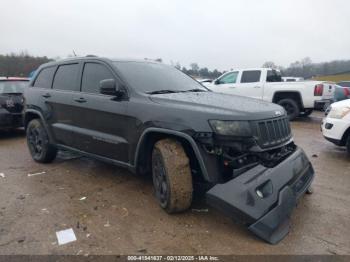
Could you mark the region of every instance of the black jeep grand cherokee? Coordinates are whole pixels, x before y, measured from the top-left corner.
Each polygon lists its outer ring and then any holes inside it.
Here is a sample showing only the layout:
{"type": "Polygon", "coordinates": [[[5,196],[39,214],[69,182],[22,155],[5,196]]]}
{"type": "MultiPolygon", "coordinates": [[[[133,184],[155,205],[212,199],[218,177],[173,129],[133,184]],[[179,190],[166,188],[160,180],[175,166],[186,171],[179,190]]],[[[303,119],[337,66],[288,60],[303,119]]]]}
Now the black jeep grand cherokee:
{"type": "Polygon", "coordinates": [[[24,119],[29,149],[34,160],[43,163],[51,162],[55,157],[58,149],[73,150],[98,159],[123,166],[141,174],[152,173],[156,196],[161,207],[170,213],[183,211],[190,207],[194,188],[205,188],[208,203],[247,225],[252,232],[271,243],[278,243],[289,231],[289,217],[298,200],[308,189],[313,179],[314,171],[304,152],[293,143],[289,122],[283,108],[277,105],[247,98],[211,92],[193,79],[174,68],[163,64],[149,61],[113,60],[92,57],[85,57],[50,63],[41,66],[25,92],[26,104],[24,119]]]}

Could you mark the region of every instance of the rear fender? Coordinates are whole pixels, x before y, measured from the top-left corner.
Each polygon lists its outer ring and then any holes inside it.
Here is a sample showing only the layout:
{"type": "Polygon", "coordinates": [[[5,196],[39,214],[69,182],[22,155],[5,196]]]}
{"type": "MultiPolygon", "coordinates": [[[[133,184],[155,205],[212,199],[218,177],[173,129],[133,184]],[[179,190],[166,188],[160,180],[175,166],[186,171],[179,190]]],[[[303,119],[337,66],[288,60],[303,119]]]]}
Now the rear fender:
{"type": "Polygon", "coordinates": [[[27,109],[24,114],[24,127],[26,131],[26,129],[28,124],[31,119],[33,119],[33,117],[31,116],[35,115],[36,117],[34,118],[39,118],[43,124],[45,128],[49,138],[50,143],[53,144],[54,144],[54,139],[51,132],[49,127],[45,119],[40,111],[33,109],[27,109]]]}

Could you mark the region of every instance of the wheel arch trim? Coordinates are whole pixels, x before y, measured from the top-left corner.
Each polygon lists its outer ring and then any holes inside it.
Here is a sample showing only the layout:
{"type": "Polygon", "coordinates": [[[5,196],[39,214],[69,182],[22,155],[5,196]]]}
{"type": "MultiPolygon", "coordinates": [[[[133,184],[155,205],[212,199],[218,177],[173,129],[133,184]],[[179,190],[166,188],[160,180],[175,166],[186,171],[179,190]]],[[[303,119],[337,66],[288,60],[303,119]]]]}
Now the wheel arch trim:
{"type": "Polygon", "coordinates": [[[24,123],[25,131],[27,126],[26,121],[27,117],[29,113],[37,115],[39,117],[43,124],[49,137],[50,142],[52,143],[54,141],[51,133],[46,122],[44,117],[40,111],[33,109],[27,109],[24,113],[24,123]]]}
{"type": "MultiPolygon", "coordinates": [[[[292,91],[284,90],[282,91],[277,91],[273,94],[272,101],[274,103],[278,103],[278,101],[276,101],[276,96],[290,93],[295,94],[297,95],[301,105],[301,108],[299,109],[304,109],[304,105],[301,93],[298,91],[294,90],[292,91]]],[[[281,98],[283,99],[287,98],[292,99],[289,97],[284,97],[286,98],[281,98]]],[[[297,100],[296,102],[298,102],[297,100]]]]}
{"type": "Polygon", "coordinates": [[[155,133],[172,135],[186,140],[190,145],[196,157],[203,176],[203,177],[206,181],[210,181],[209,176],[199,149],[196,143],[193,138],[189,135],[182,132],[166,129],[162,128],[158,128],[152,127],[154,128],[148,128],[144,130],[140,137],[136,147],[134,161],[135,168],[137,168],[141,152],[140,151],[141,147],[145,140],[146,136],[147,135],[151,133],[155,133]]]}

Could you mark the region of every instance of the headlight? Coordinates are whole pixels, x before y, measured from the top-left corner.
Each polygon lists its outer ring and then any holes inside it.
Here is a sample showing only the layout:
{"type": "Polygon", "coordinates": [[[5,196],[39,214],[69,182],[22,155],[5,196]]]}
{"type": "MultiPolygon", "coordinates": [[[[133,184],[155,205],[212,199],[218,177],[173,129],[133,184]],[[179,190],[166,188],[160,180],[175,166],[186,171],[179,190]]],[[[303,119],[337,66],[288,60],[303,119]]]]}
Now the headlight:
{"type": "Polygon", "coordinates": [[[213,131],[220,135],[237,136],[241,136],[248,137],[252,136],[252,131],[249,122],[245,121],[234,121],[214,120],[209,120],[210,126],[212,127],[213,131]]]}
{"type": "Polygon", "coordinates": [[[350,113],[350,107],[342,107],[340,108],[332,107],[328,115],[329,118],[333,118],[340,119],[344,117],[349,113],[350,113]]]}

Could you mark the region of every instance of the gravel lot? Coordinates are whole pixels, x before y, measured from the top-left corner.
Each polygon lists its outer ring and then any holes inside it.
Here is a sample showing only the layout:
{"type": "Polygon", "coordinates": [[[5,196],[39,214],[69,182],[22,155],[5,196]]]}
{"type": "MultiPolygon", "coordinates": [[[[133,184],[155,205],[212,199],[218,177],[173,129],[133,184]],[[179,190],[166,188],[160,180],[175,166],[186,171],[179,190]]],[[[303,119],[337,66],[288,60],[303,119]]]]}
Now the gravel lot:
{"type": "Polygon", "coordinates": [[[0,133],[0,171],[5,177],[0,177],[0,254],[204,254],[350,254],[350,158],[344,149],[339,148],[324,140],[320,131],[321,113],[316,113],[310,118],[298,120],[292,123],[295,140],[304,149],[314,165],[316,176],[313,186],[314,194],[304,196],[292,216],[292,228],[290,234],[276,246],[270,245],[258,239],[241,226],[200,202],[193,205],[193,209],[183,214],[169,215],[162,211],[154,199],[151,178],[134,175],[123,169],[97,161],[63,152],[54,163],[46,165],[34,163],[28,152],[23,131],[19,131],[14,134],[0,133]],[[61,246],[57,244],[56,231],[73,228],[77,241],[61,246]],[[29,176],[39,172],[45,173],[29,176]]]}

